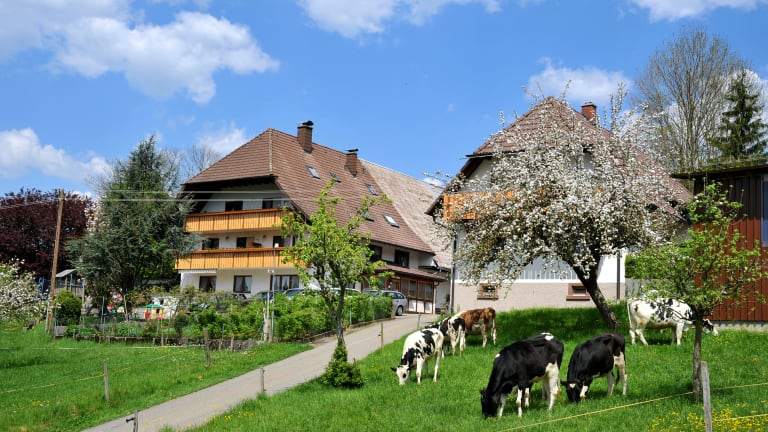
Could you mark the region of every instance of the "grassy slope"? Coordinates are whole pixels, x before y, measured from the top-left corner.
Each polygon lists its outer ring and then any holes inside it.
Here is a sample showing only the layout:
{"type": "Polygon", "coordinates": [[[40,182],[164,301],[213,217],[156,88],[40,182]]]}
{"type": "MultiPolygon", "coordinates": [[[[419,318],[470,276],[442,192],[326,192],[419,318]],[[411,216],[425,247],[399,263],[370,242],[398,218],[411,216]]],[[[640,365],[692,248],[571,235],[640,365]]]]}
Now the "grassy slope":
{"type": "MultiPolygon", "coordinates": [[[[627,346],[628,380],[628,396],[606,397],[606,379],[596,380],[585,403],[571,406],[563,396],[550,414],[540,396],[540,387],[536,384],[530,408],[525,409],[523,418],[516,417],[513,400],[501,419],[484,420],[480,413],[479,390],[486,386],[494,355],[506,344],[545,331],[552,332],[565,343],[565,354],[560,376],[564,378],[572,350],[580,342],[604,331],[599,315],[594,309],[540,310],[498,314],[499,345],[482,348],[479,337],[472,337],[463,358],[448,356],[440,365],[438,383],[425,379],[419,387],[413,381],[400,388],[390,368],[398,363],[403,341],[386,346],[383,354],[377,352],[359,362],[367,384],[360,390],[336,390],[311,382],[287,392],[246,402],[233,411],[219,417],[196,431],[306,431],[329,430],[382,431],[413,430],[479,431],[518,430],[549,431],[571,430],[576,431],[676,431],[703,430],[703,407],[692,400],[691,389],[693,331],[686,333],[682,347],[670,345],[671,333],[646,332],[651,346],[627,346]]],[[[737,431],[768,430],[768,334],[724,330],[718,338],[705,334],[702,357],[709,363],[714,411],[717,421],[715,430],[737,431]],[[759,384],[746,388],[743,384],[759,384]]],[[[615,310],[621,318],[627,315],[622,305],[615,310]]],[[[628,339],[626,328],[619,331],[628,339]]]]}
{"type": "Polygon", "coordinates": [[[212,367],[207,370],[204,350],[194,347],[163,347],[85,342],[78,342],[71,339],[52,339],[45,335],[41,325],[29,332],[7,327],[0,329],[0,431],[77,431],[206,387],[292,355],[309,348],[307,344],[277,344],[257,347],[245,353],[222,351],[212,351],[212,367]],[[108,369],[110,393],[109,402],[105,401],[103,364],[106,360],[108,369]]]}

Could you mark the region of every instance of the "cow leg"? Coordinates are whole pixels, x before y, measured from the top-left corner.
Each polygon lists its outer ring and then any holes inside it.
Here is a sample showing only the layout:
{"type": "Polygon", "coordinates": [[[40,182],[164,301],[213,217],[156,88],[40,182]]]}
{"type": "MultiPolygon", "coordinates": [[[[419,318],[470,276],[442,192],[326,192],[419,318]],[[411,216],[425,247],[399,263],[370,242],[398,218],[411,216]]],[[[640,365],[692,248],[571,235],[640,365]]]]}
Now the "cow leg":
{"type": "Polygon", "coordinates": [[[619,356],[614,358],[614,362],[616,367],[619,380],[622,385],[622,395],[626,397],[627,383],[627,379],[626,368],[625,357],[622,352],[619,356]]]}
{"type": "Polygon", "coordinates": [[[524,405],[527,409],[530,405],[530,390],[533,384],[531,383],[530,385],[525,388],[524,395],[524,405]]]}
{"type": "Polygon", "coordinates": [[[461,332],[459,339],[459,344],[460,356],[462,356],[464,351],[466,342],[466,337],[465,339],[466,334],[465,332],[461,332]]]}
{"type": "Polygon", "coordinates": [[[684,328],[684,324],[680,322],[676,324],[675,329],[675,336],[677,345],[680,346],[681,344],[681,340],[684,328]]]}
{"type": "Polygon", "coordinates": [[[607,395],[610,396],[612,395],[615,384],[615,378],[613,374],[613,370],[611,370],[606,376],[608,383],[607,395]]]}
{"type": "Polygon", "coordinates": [[[518,390],[517,395],[516,404],[518,412],[518,417],[522,417],[522,403],[523,391],[524,391],[522,387],[518,386],[518,390]]]}
{"type": "Polygon", "coordinates": [[[508,396],[508,394],[502,393],[500,399],[500,404],[497,412],[497,416],[498,418],[502,417],[504,409],[508,396]]]}
{"type": "Polygon", "coordinates": [[[487,342],[487,333],[485,328],[485,324],[481,322],[481,331],[483,342],[482,346],[485,347],[487,342]]]}
{"type": "Polygon", "coordinates": [[[492,329],[492,336],[493,344],[496,345],[497,339],[495,325],[494,326],[492,329]]]}
{"type": "Polygon", "coordinates": [[[585,383],[582,387],[580,394],[580,398],[583,402],[586,398],[586,397],[589,387],[589,386],[591,383],[585,383]]]}
{"type": "Polygon", "coordinates": [[[635,343],[635,329],[632,327],[630,327],[629,332],[631,343],[633,346],[635,343]]]}
{"type": "Polygon", "coordinates": [[[437,382],[438,368],[439,368],[440,358],[441,357],[437,356],[435,358],[434,372],[433,377],[433,382],[437,382]]]}
{"type": "Polygon", "coordinates": [[[416,370],[417,384],[420,384],[421,381],[422,367],[425,362],[422,358],[418,358],[416,361],[416,370]]]}
{"type": "Polygon", "coordinates": [[[553,408],[556,398],[560,391],[559,378],[559,369],[557,365],[552,363],[547,366],[547,372],[542,382],[542,394],[544,397],[545,391],[549,400],[548,410],[553,408]]]}
{"type": "Polygon", "coordinates": [[[644,337],[644,333],[642,329],[639,328],[635,330],[640,339],[642,343],[646,346],[649,345],[644,337]]]}

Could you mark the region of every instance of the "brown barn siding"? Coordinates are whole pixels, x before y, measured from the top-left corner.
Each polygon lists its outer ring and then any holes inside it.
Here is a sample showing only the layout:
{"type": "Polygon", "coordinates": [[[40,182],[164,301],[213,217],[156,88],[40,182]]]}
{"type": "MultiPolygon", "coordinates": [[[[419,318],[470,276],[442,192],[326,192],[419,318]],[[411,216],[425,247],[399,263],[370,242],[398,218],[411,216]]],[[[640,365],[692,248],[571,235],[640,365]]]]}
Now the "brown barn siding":
{"type": "MultiPolygon", "coordinates": [[[[755,240],[761,241],[762,195],[762,173],[746,173],[742,175],[736,175],[720,177],[711,175],[707,181],[719,181],[726,189],[730,188],[729,200],[738,201],[743,203],[742,211],[745,215],[744,219],[737,222],[736,227],[746,238],[749,244],[753,244],[755,240]]],[[[750,301],[737,306],[729,301],[716,308],[712,318],[717,321],[768,321],[768,305],[754,301],[750,301]]],[[[768,280],[762,279],[759,290],[763,297],[768,298],[768,280]]],[[[697,181],[695,187],[695,193],[699,193],[703,188],[703,182],[697,181]]],[[[768,257],[768,248],[762,247],[763,258],[768,257]]]]}

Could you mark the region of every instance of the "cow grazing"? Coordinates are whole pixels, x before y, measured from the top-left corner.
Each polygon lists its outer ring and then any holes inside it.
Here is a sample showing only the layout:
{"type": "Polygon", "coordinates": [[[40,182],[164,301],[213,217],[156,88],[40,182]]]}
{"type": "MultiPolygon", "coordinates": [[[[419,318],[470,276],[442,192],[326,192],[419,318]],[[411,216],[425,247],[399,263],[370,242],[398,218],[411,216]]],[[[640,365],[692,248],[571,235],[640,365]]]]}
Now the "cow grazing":
{"type": "Polygon", "coordinates": [[[407,381],[410,375],[410,370],[416,368],[417,383],[420,385],[423,366],[428,374],[428,360],[435,357],[434,374],[433,381],[437,382],[437,377],[440,358],[442,354],[443,340],[443,333],[438,329],[432,328],[428,328],[413,333],[406,338],[401,359],[400,364],[397,368],[391,368],[397,375],[400,385],[404,385],[407,381]]]}
{"type": "Polygon", "coordinates": [[[556,397],[559,393],[559,369],[562,361],[563,351],[563,343],[549,333],[542,333],[541,335],[525,340],[515,342],[502,349],[494,359],[492,371],[486,389],[480,389],[482,414],[486,417],[502,416],[507,397],[517,387],[517,396],[516,403],[518,416],[522,416],[522,405],[529,406],[530,389],[534,382],[542,381],[542,395],[549,398],[549,411],[553,407],[556,397]]]}
{"type": "Polygon", "coordinates": [[[494,309],[490,307],[480,309],[467,310],[457,314],[462,317],[465,323],[465,334],[482,334],[483,340],[483,347],[486,346],[488,333],[490,332],[494,346],[496,343],[496,335],[495,320],[496,314],[494,309]]]}
{"type": "MultiPolygon", "coordinates": [[[[691,307],[687,304],[674,299],[666,299],[660,298],[655,300],[643,299],[628,299],[627,304],[631,343],[635,345],[635,337],[638,336],[644,345],[648,345],[643,333],[645,328],[661,329],[666,328],[673,328],[675,337],[672,343],[676,342],[680,345],[683,332],[692,326],[694,317],[691,307]]],[[[718,333],[710,320],[704,318],[703,322],[705,331],[711,331],[716,337],[718,333]]]]}
{"type": "Polygon", "coordinates": [[[438,329],[443,333],[444,339],[443,352],[442,357],[445,357],[445,348],[450,344],[452,352],[452,355],[455,355],[457,344],[459,348],[460,355],[462,355],[465,347],[465,323],[462,317],[458,315],[454,315],[454,316],[446,318],[430,326],[438,329]]]}
{"type": "Polygon", "coordinates": [[[624,337],[617,334],[608,333],[595,337],[584,342],[575,348],[569,363],[567,374],[567,380],[561,382],[566,388],[566,393],[570,402],[578,403],[586,398],[590,386],[594,378],[607,377],[608,383],[607,396],[612,395],[615,382],[613,372],[614,366],[617,370],[618,378],[622,384],[622,394],[626,396],[626,384],[625,343],[624,337]]]}

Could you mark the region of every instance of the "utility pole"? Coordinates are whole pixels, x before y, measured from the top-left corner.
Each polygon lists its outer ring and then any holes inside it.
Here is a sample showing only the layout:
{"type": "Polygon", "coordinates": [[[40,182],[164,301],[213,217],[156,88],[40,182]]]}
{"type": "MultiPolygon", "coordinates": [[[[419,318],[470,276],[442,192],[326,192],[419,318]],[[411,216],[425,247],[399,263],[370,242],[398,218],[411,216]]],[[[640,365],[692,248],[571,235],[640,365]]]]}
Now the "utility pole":
{"type": "Polygon", "coordinates": [[[53,258],[52,270],[48,301],[46,320],[46,333],[53,335],[52,334],[53,324],[52,320],[55,291],[57,268],[57,264],[59,252],[60,236],[64,196],[64,189],[59,190],[58,210],[56,227],[54,253],[53,258]]]}

